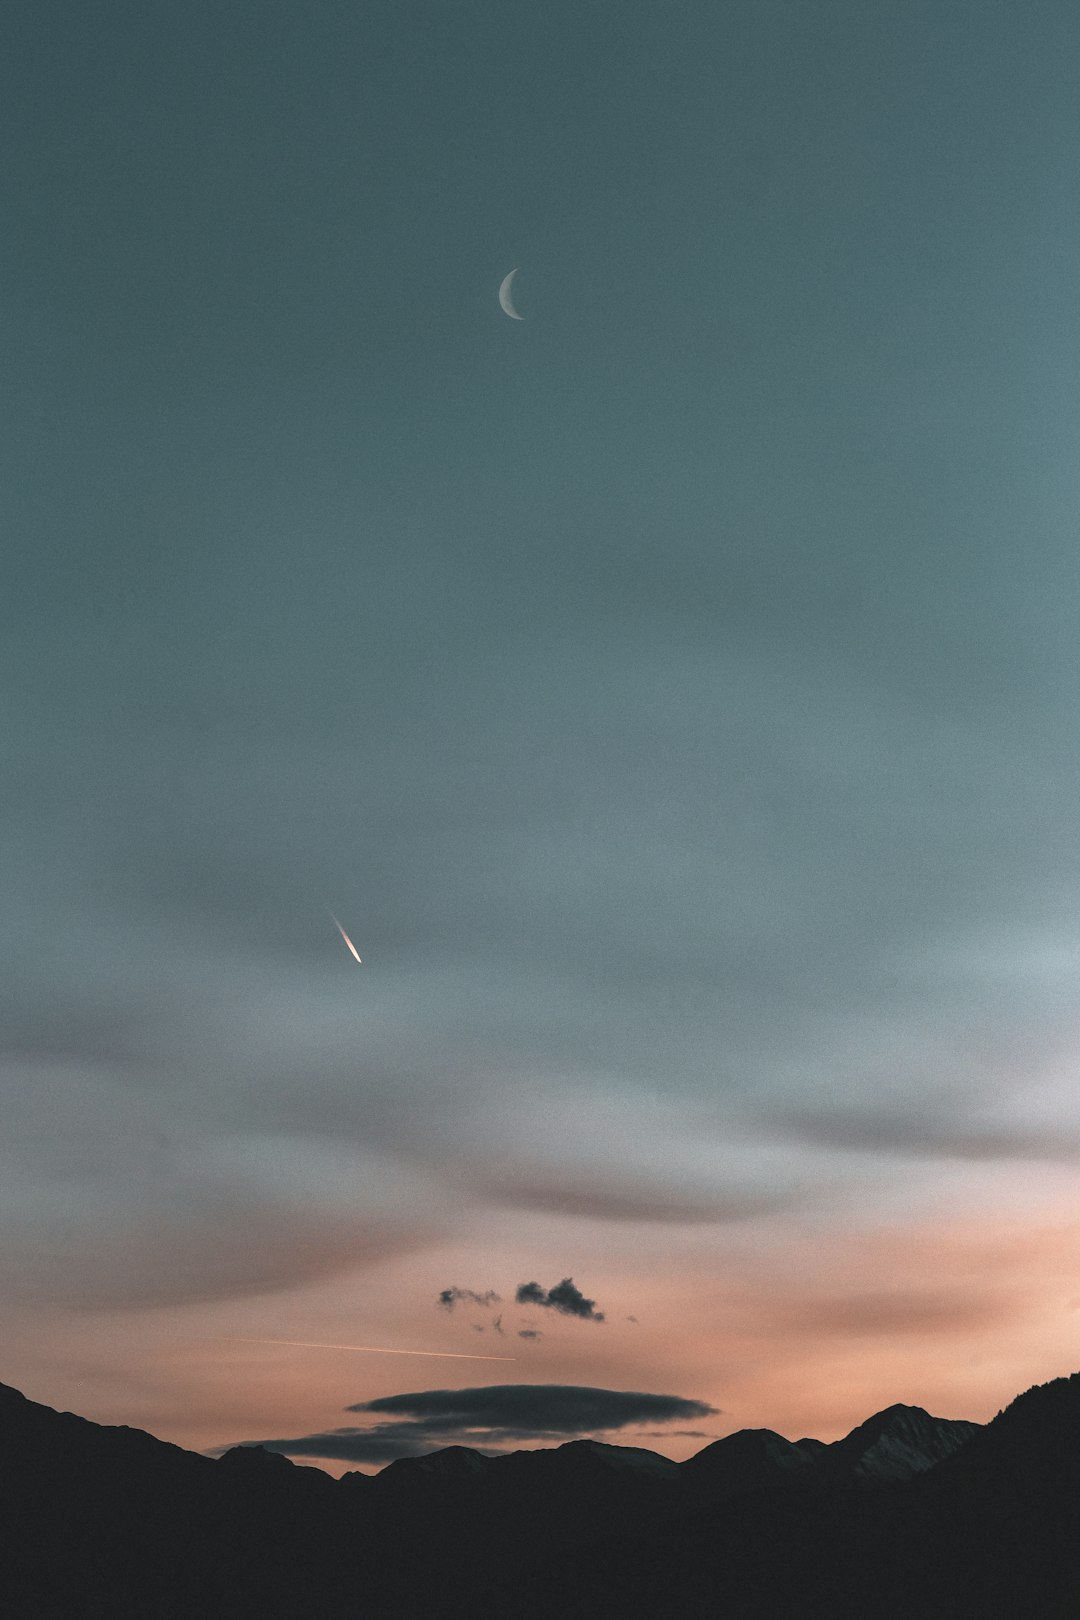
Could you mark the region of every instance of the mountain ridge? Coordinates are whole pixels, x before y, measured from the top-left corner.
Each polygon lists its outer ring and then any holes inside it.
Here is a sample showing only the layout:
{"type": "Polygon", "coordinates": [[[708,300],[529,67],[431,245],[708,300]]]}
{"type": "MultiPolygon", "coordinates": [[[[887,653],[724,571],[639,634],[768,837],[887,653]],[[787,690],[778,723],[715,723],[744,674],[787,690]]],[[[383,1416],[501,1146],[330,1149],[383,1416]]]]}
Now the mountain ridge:
{"type": "Polygon", "coordinates": [[[318,1614],[326,1620],[451,1620],[475,1611],[476,1592],[453,1571],[476,1570],[513,1591],[518,1614],[736,1617],[894,1617],[1076,1619],[1080,1605],[1080,1373],[1025,1391],[988,1425],[933,1417],[918,1407],[897,1405],[875,1414],[837,1442],[790,1441],[770,1430],[736,1430],[680,1464],[647,1450],[588,1439],[489,1457],[469,1447],[449,1447],[389,1465],[379,1476],[345,1474],[340,1481],[261,1446],[237,1446],[213,1460],[127,1427],[108,1427],[41,1405],[0,1384],[0,1506],[7,1532],[0,1562],[0,1608],[18,1617],[201,1620],[252,1613],[283,1620],[318,1614]]]}

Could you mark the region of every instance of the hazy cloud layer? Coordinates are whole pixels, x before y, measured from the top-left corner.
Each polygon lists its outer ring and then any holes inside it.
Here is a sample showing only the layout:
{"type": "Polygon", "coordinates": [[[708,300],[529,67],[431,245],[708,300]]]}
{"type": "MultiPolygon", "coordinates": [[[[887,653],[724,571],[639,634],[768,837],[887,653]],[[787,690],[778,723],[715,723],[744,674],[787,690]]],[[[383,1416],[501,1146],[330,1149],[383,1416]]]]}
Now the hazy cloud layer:
{"type": "Polygon", "coordinates": [[[947,1291],[928,1288],[897,1288],[886,1291],[863,1289],[856,1292],[823,1296],[792,1307],[787,1314],[793,1331],[830,1334],[842,1337],[963,1334],[977,1327],[1000,1324],[1009,1313],[1009,1304],[985,1289],[947,1291]]]}
{"type": "Polygon", "coordinates": [[[596,1308],[596,1302],[585,1297],[568,1276],[549,1290],[545,1290],[537,1282],[527,1282],[518,1286],[515,1295],[516,1302],[551,1309],[560,1314],[600,1323],[606,1319],[604,1313],[596,1308]]]}
{"type": "Polygon", "coordinates": [[[381,1263],[424,1246],[433,1228],[430,1193],[406,1168],[380,1155],[301,1137],[229,1129],[186,1108],[183,1101],[132,1088],[105,1067],[24,1063],[6,1069],[5,1130],[0,1146],[0,1208],[6,1235],[0,1251],[0,1278],[9,1297],[82,1309],[120,1309],[250,1298],[381,1263]],[[47,1109],[51,1129],[41,1131],[36,1118],[47,1109]]]}
{"type": "Polygon", "coordinates": [[[348,1407],[349,1411],[371,1414],[380,1420],[367,1429],[343,1428],[294,1438],[244,1442],[293,1455],[382,1464],[397,1457],[415,1456],[455,1443],[490,1452],[512,1448],[514,1444],[548,1440],[555,1442],[586,1434],[609,1433],[648,1423],[686,1421],[717,1414],[716,1409],[703,1402],[675,1396],[552,1384],[494,1386],[453,1390],[433,1390],[378,1398],[348,1407]]]}

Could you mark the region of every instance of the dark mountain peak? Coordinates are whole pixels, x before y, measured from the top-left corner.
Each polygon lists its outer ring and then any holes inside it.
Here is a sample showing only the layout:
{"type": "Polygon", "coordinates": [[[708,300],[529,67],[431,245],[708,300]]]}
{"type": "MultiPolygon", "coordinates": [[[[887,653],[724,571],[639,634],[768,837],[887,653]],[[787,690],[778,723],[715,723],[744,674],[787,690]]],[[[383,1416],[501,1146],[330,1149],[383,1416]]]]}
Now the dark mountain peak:
{"type": "Polygon", "coordinates": [[[811,1461],[811,1453],[770,1429],[744,1429],[720,1438],[680,1465],[681,1476],[696,1486],[707,1487],[711,1495],[726,1497],[788,1483],[805,1469],[811,1461]]]}
{"type": "Polygon", "coordinates": [[[179,1467],[195,1474],[214,1467],[210,1460],[128,1425],[102,1425],[67,1411],[60,1411],[31,1400],[9,1386],[0,1385],[0,1420],[5,1459],[9,1466],[20,1460],[37,1468],[45,1464],[52,1453],[62,1454],[68,1471],[84,1470],[88,1478],[105,1458],[109,1465],[134,1469],[179,1467]]]}
{"type": "Polygon", "coordinates": [[[833,1443],[831,1449],[844,1446],[869,1443],[883,1432],[917,1432],[926,1423],[935,1421],[925,1409],[901,1403],[895,1404],[876,1412],[859,1424],[839,1441],[833,1443]]]}
{"type": "Polygon", "coordinates": [[[573,1440],[555,1447],[509,1452],[494,1459],[487,1480],[496,1492],[524,1491],[551,1505],[551,1510],[561,1514],[571,1501],[615,1504],[628,1496],[651,1498],[679,1480],[679,1466],[670,1459],[643,1448],[620,1446],[596,1440],[573,1440]]]}
{"type": "Polygon", "coordinates": [[[246,1472],[263,1474],[272,1469],[278,1474],[293,1470],[295,1465],[284,1455],[260,1445],[237,1445],[222,1454],[218,1459],[219,1463],[229,1468],[246,1472]]]}
{"type": "Polygon", "coordinates": [[[732,1434],[726,1434],[683,1463],[682,1467],[694,1471],[701,1466],[714,1466],[719,1458],[739,1458],[747,1461],[757,1457],[783,1468],[796,1468],[805,1461],[800,1442],[786,1439],[774,1429],[736,1429],[732,1434]]]}
{"type": "Polygon", "coordinates": [[[423,1471],[448,1475],[474,1474],[487,1465],[489,1458],[479,1450],[461,1445],[453,1445],[415,1459],[407,1459],[410,1465],[423,1471]]]}
{"type": "Polygon", "coordinates": [[[1053,1481],[1063,1498],[1080,1490],[1080,1373],[1029,1388],[1001,1411],[943,1471],[942,1489],[969,1489],[969,1482],[986,1472],[1006,1472],[1016,1486],[1023,1477],[1043,1490],[1053,1481]]]}
{"type": "Polygon", "coordinates": [[[474,1477],[487,1468],[490,1458],[476,1449],[458,1445],[453,1445],[413,1458],[400,1458],[388,1464],[376,1477],[382,1489],[427,1483],[452,1482],[474,1477]]]}
{"type": "Polygon", "coordinates": [[[1044,1424],[1055,1425],[1063,1421],[1075,1423],[1080,1417],[1080,1372],[1052,1380],[1044,1384],[1033,1386],[1016,1397],[1008,1406],[998,1413],[990,1427],[1008,1427],[1020,1423],[1027,1425],[1044,1424]]]}
{"type": "Polygon", "coordinates": [[[813,1438],[793,1442],[768,1429],[741,1430],[719,1439],[680,1466],[685,1477],[725,1496],[787,1483],[850,1478],[866,1481],[901,1480],[922,1473],[952,1454],[978,1430],[979,1425],[963,1421],[935,1418],[921,1408],[897,1403],[872,1416],[841,1440],[829,1445],[813,1438]]]}
{"type": "Polygon", "coordinates": [[[582,1439],[563,1443],[554,1452],[564,1466],[568,1464],[598,1467],[607,1470],[633,1471],[674,1478],[677,1474],[679,1466],[670,1459],[645,1448],[621,1446],[591,1439],[582,1439]]]}
{"type": "Polygon", "coordinates": [[[851,1474],[858,1479],[876,1481],[908,1479],[933,1467],[954,1453],[980,1429],[981,1425],[969,1421],[938,1418],[918,1407],[898,1403],[876,1413],[828,1449],[830,1465],[837,1471],[851,1474]]]}

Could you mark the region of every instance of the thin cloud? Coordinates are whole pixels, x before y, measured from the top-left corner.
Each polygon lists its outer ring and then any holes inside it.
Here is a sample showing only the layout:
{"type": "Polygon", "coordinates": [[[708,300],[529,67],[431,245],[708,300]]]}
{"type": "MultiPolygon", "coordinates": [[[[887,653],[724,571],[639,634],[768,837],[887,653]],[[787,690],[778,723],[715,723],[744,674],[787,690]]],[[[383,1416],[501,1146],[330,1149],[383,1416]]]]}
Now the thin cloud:
{"type": "MultiPolygon", "coordinates": [[[[253,1442],[239,1442],[245,1446],[259,1446],[288,1456],[317,1458],[359,1464],[366,1463],[380,1466],[401,1458],[418,1457],[437,1449],[443,1442],[433,1440],[419,1425],[386,1425],[371,1429],[343,1428],[291,1438],[276,1438],[253,1442]]],[[[222,1454],[232,1446],[214,1447],[214,1453],[222,1454]]]]}
{"type": "Polygon", "coordinates": [[[970,1330],[1002,1319],[1003,1305],[999,1298],[982,1293],[967,1295],[956,1290],[898,1289],[822,1296],[789,1306],[781,1314],[796,1332],[810,1331],[849,1338],[906,1335],[936,1335],[970,1330]]]}
{"type": "Polygon", "coordinates": [[[751,1189],[729,1189],[711,1194],[690,1195],[683,1189],[627,1174],[581,1177],[546,1175],[542,1179],[525,1172],[497,1177],[485,1174],[468,1183],[493,1204],[593,1220],[668,1225],[723,1225],[749,1221],[787,1209],[801,1202],[799,1194],[789,1189],[781,1193],[751,1189]]]}
{"type": "Polygon", "coordinates": [[[572,1278],[567,1277],[547,1291],[538,1282],[527,1282],[518,1286],[515,1296],[516,1302],[554,1310],[560,1314],[601,1323],[606,1319],[604,1313],[596,1308],[596,1302],[585,1297],[573,1282],[572,1278]]]}
{"type": "Polygon", "coordinates": [[[993,1124],[956,1118],[942,1122],[917,1113],[880,1113],[863,1110],[788,1110],[774,1115],[770,1123],[783,1133],[816,1146],[850,1152],[864,1152],[907,1158],[993,1162],[1005,1160],[1068,1162],[1080,1157],[1080,1139],[1067,1130],[1034,1130],[1007,1124],[993,1124]]]}
{"type": "Polygon", "coordinates": [[[517,1336],[523,1340],[532,1341],[537,1341],[543,1338],[543,1333],[539,1330],[526,1328],[518,1331],[517,1336]]]}

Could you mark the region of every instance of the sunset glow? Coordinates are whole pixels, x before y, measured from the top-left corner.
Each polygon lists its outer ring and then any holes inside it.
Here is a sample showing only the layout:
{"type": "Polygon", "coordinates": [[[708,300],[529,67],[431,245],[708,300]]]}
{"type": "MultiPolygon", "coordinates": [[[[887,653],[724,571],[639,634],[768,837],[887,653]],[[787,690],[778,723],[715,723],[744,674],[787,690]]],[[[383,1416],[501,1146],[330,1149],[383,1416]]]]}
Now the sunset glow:
{"type": "Polygon", "coordinates": [[[0,1380],[39,1402],[206,1452],[259,1443],[320,1468],[374,1472],[453,1444],[487,1457],[590,1438],[683,1459],[743,1427],[832,1441],[891,1404],[982,1422],[1027,1386],[1080,1368],[1080,480],[1078,472],[1080,5],[799,4],[522,4],[62,5],[21,1],[0,61],[3,142],[1,691],[0,1280],[5,1322],[0,1380]]]}

